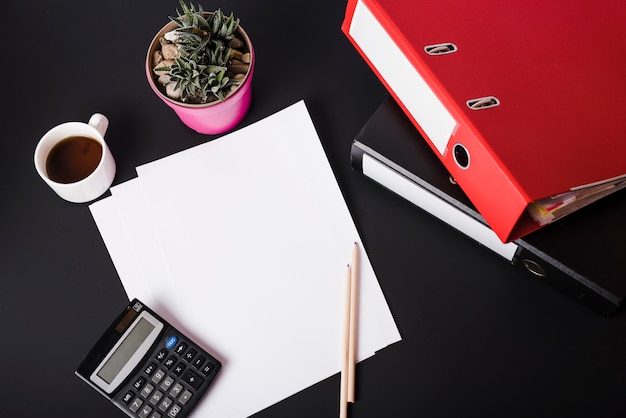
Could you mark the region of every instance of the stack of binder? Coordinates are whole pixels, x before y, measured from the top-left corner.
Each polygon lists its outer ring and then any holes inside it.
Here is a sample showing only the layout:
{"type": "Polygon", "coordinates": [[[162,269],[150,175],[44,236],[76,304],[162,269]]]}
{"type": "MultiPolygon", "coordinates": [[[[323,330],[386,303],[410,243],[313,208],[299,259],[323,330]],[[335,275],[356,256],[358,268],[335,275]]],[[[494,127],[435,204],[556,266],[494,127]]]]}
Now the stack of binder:
{"type": "Polygon", "coordinates": [[[626,268],[622,261],[626,247],[626,222],[623,215],[626,211],[626,192],[611,195],[559,221],[515,241],[503,244],[435,155],[394,100],[390,97],[374,113],[353,141],[351,152],[351,160],[353,168],[463,233],[496,254],[501,259],[543,281],[602,316],[609,316],[619,308],[626,295],[626,268]]]}
{"type": "Polygon", "coordinates": [[[520,0],[513,2],[490,0],[463,2],[452,0],[349,0],[342,30],[378,76],[502,242],[513,241],[604,197],[626,187],[626,126],[623,122],[626,66],[626,3],[613,0],[586,2],[520,0]]]}
{"type": "Polygon", "coordinates": [[[372,117],[353,145],[353,167],[465,233],[516,265],[520,265],[601,314],[610,314],[620,305],[626,290],[620,280],[624,270],[617,261],[626,247],[624,238],[620,234],[618,210],[624,208],[626,181],[626,126],[622,122],[626,92],[626,35],[623,23],[626,19],[626,3],[610,0],[589,3],[518,1],[506,4],[496,0],[461,2],[451,0],[348,0],[342,30],[393,97],[372,117]]]}

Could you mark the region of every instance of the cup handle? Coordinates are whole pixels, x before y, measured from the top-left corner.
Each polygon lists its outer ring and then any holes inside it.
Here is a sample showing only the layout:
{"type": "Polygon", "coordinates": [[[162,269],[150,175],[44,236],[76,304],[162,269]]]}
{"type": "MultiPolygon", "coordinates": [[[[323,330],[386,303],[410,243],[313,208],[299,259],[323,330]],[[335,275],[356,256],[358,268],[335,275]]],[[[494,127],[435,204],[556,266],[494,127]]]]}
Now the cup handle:
{"type": "Polygon", "coordinates": [[[99,113],[94,113],[91,117],[88,123],[90,125],[93,127],[104,137],[109,124],[107,117],[99,113]]]}

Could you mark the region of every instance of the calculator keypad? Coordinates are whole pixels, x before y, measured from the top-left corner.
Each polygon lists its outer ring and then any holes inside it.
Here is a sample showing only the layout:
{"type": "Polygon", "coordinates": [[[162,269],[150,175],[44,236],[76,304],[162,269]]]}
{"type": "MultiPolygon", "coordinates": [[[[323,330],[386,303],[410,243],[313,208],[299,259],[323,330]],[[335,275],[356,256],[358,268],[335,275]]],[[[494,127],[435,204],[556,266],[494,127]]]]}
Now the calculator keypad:
{"type": "Polygon", "coordinates": [[[214,376],[213,372],[219,362],[171,328],[166,331],[165,337],[161,343],[152,353],[147,363],[142,366],[134,377],[130,378],[127,387],[122,388],[117,396],[120,406],[129,411],[129,415],[144,418],[172,418],[185,417],[209,386],[214,376]],[[168,336],[169,331],[174,334],[168,336]]]}

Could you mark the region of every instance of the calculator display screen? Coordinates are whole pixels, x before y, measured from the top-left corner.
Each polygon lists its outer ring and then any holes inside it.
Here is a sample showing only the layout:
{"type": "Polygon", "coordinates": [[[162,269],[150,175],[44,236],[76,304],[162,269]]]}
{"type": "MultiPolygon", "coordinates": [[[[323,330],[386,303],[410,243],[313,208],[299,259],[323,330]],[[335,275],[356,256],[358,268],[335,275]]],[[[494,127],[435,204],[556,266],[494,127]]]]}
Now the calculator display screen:
{"type": "Polygon", "coordinates": [[[155,329],[155,325],[144,318],[140,318],[135,326],[113,353],[101,368],[97,375],[110,385],[115,378],[146,339],[150,336],[151,332],[155,329]]]}
{"type": "Polygon", "coordinates": [[[112,393],[137,366],[141,360],[150,349],[159,336],[164,327],[163,323],[147,311],[142,311],[120,337],[112,348],[102,359],[89,378],[90,380],[107,393],[112,393]]]}

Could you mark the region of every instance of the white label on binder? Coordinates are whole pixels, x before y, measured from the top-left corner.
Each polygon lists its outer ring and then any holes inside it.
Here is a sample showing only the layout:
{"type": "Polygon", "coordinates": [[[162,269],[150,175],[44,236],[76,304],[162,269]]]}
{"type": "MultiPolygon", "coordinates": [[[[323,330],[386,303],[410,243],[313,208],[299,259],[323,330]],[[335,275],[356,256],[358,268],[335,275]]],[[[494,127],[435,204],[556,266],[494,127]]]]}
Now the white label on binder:
{"type": "Polygon", "coordinates": [[[457,123],[426,82],[363,2],[359,1],[356,6],[350,28],[349,33],[370,61],[414,118],[437,150],[443,155],[449,140],[456,128],[457,123]]]}
{"type": "Polygon", "coordinates": [[[511,242],[507,243],[502,243],[493,230],[436,196],[369,155],[364,153],[362,163],[363,174],[404,198],[434,216],[485,246],[506,259],[512,262],[519,247],[517,244],[511,242]]]}

